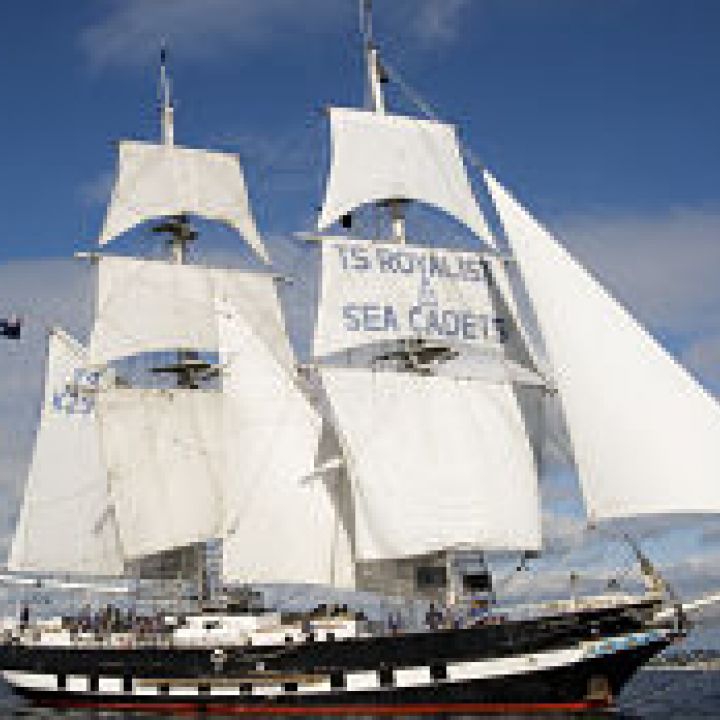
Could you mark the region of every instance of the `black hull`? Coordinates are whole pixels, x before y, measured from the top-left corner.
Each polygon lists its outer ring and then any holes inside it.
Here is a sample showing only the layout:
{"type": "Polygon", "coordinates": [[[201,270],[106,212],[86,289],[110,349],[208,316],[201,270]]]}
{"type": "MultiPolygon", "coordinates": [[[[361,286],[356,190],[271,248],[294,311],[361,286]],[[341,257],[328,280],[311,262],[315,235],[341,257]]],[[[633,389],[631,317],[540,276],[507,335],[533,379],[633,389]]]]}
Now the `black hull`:
{"type": "Polygon", "coordinates": [[[224,648],[219,659],[217,650],[164,648],[116,650],[7,645],[0,647],[0,666],[15,692],[34,702],[55,707],[89,707],[121,710],[247,714],[361,715],[365,714],[490,713],[570,711],[607,707],[639,667],[674,640],[671,629],[647,628],[644,608],[633,607],[619,610],[590,612],[477,628],[282,646],[224,648]]]}
{"type": "Polygon", "coordinates": [[[340,692],[319,696],[306,697],[282,695],[271,699],[247,696],[234,699],[215,697],[145,697],[114,695],[101,698],[39,691],[19,691],[23,696],[36,703],[52,707],[101,708],[118,710],[188,712],[205,712],[211,714],[302,714],[355,715],[370,714],[509,713],[578,711],[608,707],[619,692],[640,666],[668,644],[660,642],[648,646],[582,662],[566,668],[539,671],[531,674],[458,683],[437,683],[427,687],[407,689],[389,688],[371,692],[340,692]],[[609,692],[593,695],[593,681],[597,678],[607,678],[609,692]]]}

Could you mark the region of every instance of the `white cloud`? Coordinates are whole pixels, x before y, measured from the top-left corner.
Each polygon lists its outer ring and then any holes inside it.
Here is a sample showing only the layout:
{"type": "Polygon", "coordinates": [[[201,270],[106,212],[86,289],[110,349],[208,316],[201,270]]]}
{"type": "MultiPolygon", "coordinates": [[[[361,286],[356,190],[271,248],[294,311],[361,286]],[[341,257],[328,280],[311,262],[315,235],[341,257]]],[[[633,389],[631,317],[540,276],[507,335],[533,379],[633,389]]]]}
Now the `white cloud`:
{"type": "Polygon", "coordinates": [[[458,36],[462,27],[462,14],[469,6],[469,0],[424,0],[416,4],[413,26],[418,37],[429,42],[450,42],[458,36]]]}
{"type": "Polygon", "coordinates": [[[712,389],[720,389],[720,295],[720,209],[680,208],[657,214],[596,214],[567,216],[553,224],[563,242],[630,310],[639,320],[672,346],[668,348],[682,359],[712,389]]]}
{"type": "Polygon", "coordinates": [[[104,171],[95,177],[80,184],[78,191],[79,198],[83,205],[90,206],[105,206],[109,200],[114,179],[114,173],[111,171],[104,171]]]}
{"type": "Polygon", "coordinates": [[[110,11],[101,19],[82,33],[81,44],[92,62],[99,66],[114,64],[126,65],[143,63],[157,53],[160,43],[165,39],[172,48],[191,58],[215,56],[229,45],[258,45],[277,32],[301,32],[307,34],[325,31],[342,9],[342,5],[330,0],[264,0],[260,3],[234,0],[125,0],[111,5],[110,11]]]}
{"type": "MultiPolygon", "coordinates": [[[[167,41],[171,48],[186,57],[203,58],[216,57],[231,46],[258,47],[273,39],[282,48],[281,40],[342,32],[352,32],[357,22],[356,0],[265,0],[258,2],[243,0],[126,0],[105,5],[109,11],[82,32],[79,42],[94,66],[145,64],[156,54],[162,40],[167,41]]],[[[380,43],[385,36],[436,44],[450,42],[456,38],[461,28],[461,14],[469,5],[469,0],[395,0],[376,4],[375,17],[380,43]]]]}

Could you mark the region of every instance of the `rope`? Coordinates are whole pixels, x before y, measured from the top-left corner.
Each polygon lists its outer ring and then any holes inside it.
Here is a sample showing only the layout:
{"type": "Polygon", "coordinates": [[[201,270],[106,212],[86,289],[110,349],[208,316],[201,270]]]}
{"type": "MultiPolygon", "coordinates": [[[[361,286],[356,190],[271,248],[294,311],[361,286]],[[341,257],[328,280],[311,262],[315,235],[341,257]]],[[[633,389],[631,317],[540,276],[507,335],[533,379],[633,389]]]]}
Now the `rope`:
{"type": "MultiPolygon", "coordinates": [[[[398,87],[411,103],[415,105],[426,118],[436,122],[444,122],[444,120],[424,98],[405,81],[397,70],[391,65],[383,61],[383,65],[389,77],[396,83],[398,87]]],[[[459,138],[457,139],[461,150],[470,163],[482,172],[484,169],[484,164],[476,153],[459,138]]]]}

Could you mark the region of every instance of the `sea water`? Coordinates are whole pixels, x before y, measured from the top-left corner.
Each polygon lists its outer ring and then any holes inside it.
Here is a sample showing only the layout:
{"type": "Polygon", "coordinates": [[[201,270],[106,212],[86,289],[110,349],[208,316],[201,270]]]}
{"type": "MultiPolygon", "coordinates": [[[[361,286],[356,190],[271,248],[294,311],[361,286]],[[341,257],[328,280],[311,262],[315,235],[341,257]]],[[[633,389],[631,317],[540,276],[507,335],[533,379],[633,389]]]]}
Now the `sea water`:
{"type": "MultiPolygon", "coordinates": [[[[617,709],[607,712],[521,716],[515,715],[503,717],[522,718],[553,718],[557,720],[576,718],[585,720],[613,718],[619,720],[643,720],[647,718],[690,720],[709,718],[720,720],[720,672],[708,671],[647,669],[640,672],[628,686],[620,698],[617,709]]],[[[87,711],[62,711],[33,707],[14,697],[7,687],[0,683],[0,718],[10,720],[20,718],[35,720],[42,718],[64,718],[68,720],[148,720],[171,717],[167,715],[87,711]]]]}

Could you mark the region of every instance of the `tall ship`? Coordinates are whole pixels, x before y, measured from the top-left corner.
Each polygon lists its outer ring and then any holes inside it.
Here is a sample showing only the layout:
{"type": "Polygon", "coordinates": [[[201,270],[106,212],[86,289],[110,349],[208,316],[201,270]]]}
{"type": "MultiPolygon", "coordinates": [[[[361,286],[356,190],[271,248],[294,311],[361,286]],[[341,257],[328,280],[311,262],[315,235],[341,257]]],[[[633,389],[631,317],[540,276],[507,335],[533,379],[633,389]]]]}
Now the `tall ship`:
{"type": "MultiPolygon", "coordinates": [[[[484,167],[481,178],[492,206],[485,213],[478,202],[455,127],[435,118],[395,114],[386,107],[383,85],[389,76],[371,36],[368,2],[362,2],[368,107],[328,109],[332,158],[316,229],[303,237],[319,256],[321,272],[311,361],[299,363],[288,336],[277,287],[288,280],[275,270],[254,219],[239,157],[175,144],[172,97],[163,57],[160,143],[121,141],[115,183],[96,251],[83,255],[96,277],[94,325],[86,346],[58,327],[49,332],[44,396],[35,447],[8,565],[11,577],[142,578],[168,573],[197,580],[196,607],[139,618],[126,606],[97,618],[34,619],[28,611],[2,632],[0,667],[4,681],[19,695],[48,706],[240,714],[410,714],[572,711],[608,707],[640,666],[690,631],[689,611],[713,599],[682,602],[629,535],[645,584],[644,592],[575,597],[514,611],[494,608],[489,554],[517,554],[520,569],[543,550],[539,482],[547,398],[559,398],[590,523],[598,528],[615,519],[652,515],[720,512],[720,409],[715,401],[484,167]],[[193,263],[194,216],[222,223],[237,232],[255,257],[249,268],[193,263]],[[474,244],[463,249],[414,242],[415,205],[432,207],[462,225],[474,244]],[[162,257],[118,255],[103,251],[127,231],[149,221],[166,249],[162,257]],[[379,618],[361,604],[371,595],[412,598],[420,619],[415,623],[379,618]],[[322,599],[312,611],[265,606],[263,587],[291,587],[322,599]],[[377,233],[356,233],[363,207],[378,216],[377,233]],[[156,358],[145,374],[127,372],[129,358],[156,358]],[[214,570],[208,564],[210,546],[220,558],[214,570]]],[[[21,336],[20,322],[11,319],[0,325],[6,343],[21,336]]]]}

